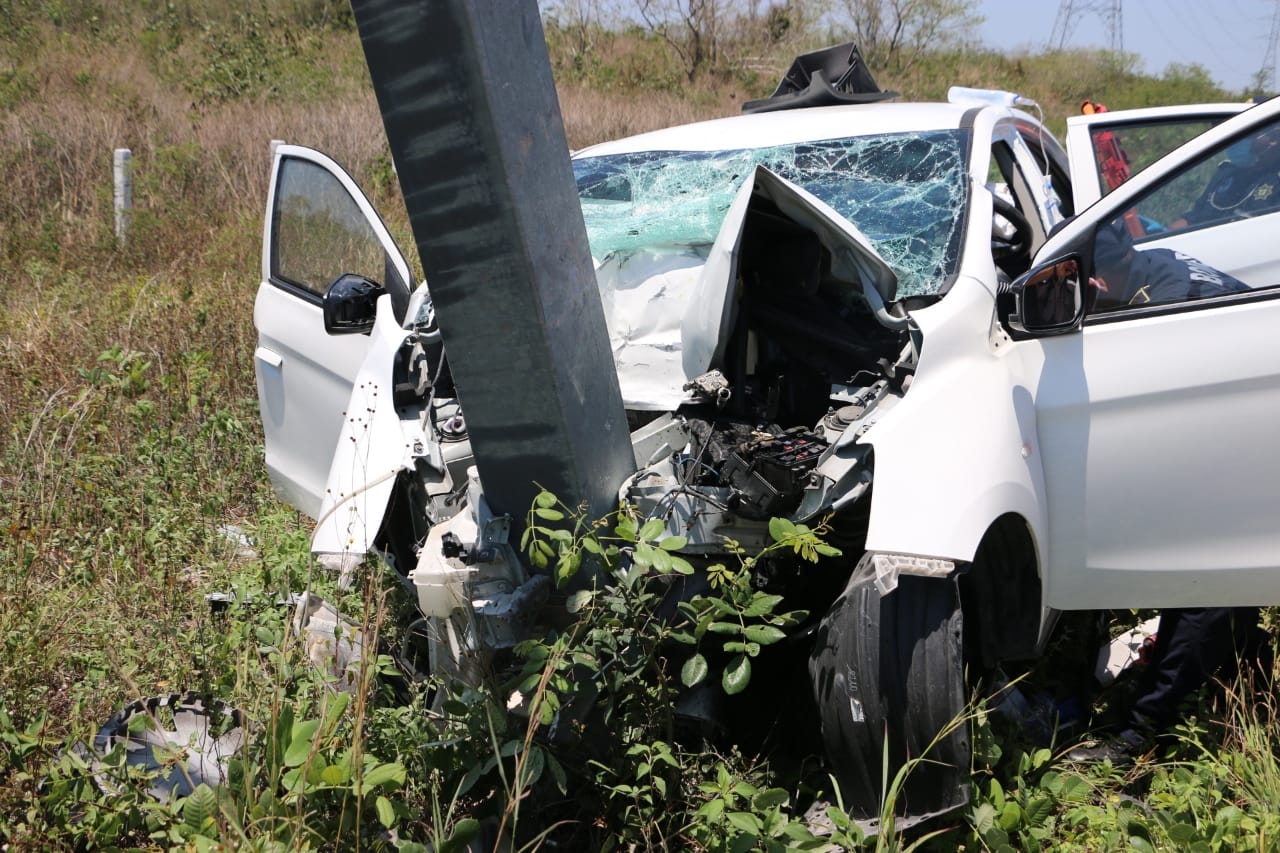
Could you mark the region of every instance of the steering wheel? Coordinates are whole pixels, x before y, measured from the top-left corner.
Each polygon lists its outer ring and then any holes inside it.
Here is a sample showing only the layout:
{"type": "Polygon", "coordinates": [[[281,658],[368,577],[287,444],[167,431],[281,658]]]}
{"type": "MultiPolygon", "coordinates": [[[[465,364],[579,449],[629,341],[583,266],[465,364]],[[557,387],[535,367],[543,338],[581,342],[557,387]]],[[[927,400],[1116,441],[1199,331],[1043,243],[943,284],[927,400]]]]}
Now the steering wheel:
{"type": "Polygon", "coordinates": [[[1001,249],[1000,256],[1029,260],[1030,249],[1033,241],[1033,233],[1030,223],[1018,208],[995,193],[992,193],[993,210],[1010,223],[1014,231],[1013,239],[1006,241],[1002,240],[998,241],[1001,249]]]}

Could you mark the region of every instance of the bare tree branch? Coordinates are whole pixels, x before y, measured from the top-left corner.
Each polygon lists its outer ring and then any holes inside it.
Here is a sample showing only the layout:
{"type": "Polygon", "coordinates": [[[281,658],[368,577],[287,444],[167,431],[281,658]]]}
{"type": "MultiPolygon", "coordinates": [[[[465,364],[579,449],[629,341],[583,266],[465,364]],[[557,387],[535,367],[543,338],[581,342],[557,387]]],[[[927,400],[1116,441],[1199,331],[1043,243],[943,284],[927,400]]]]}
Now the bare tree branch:
{"type": "Polygon", "coordinates": [[[669,44],[681,61],[687,78],[692,81],[703,70],[716,64],[720,58],[721,30],[741,7],[742,0],[635,0],[637,13],[648,29],[661,37],[669,44]]]}
{"type": "Polygon", "coordinates": [[[915,64],[924,52],[951,47],[965,42],[982,19],[976,12],[976,0],[842,0],[850,32],[870,68],[900,73],[915,64]]]}

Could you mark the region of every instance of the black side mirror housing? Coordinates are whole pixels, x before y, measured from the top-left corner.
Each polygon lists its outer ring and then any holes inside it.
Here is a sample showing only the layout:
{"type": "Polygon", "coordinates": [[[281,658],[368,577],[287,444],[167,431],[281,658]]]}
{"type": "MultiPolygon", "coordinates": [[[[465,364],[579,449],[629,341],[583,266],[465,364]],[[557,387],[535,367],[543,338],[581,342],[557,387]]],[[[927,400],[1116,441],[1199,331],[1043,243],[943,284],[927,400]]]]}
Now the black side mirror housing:
{"type": "Polygon", "coordinates": [[[375,324],[377,299],[387,291],[381,284],[354,273],[344,273],[336,278],[328,287],[322,299],[322,308],[325,331],[330,335],[357,334],[369,334],[375,324]]]}
{"type": "Polygon", "coordinates": [[[999,320],[1006,331],[1015,341],[1070,333],[1080,328],[1085,310],[1085,286],[1082,280],[1082,265],[1078,257],[1070,256],[1034,268],[1016,280],[998,298],[999,320]]]}

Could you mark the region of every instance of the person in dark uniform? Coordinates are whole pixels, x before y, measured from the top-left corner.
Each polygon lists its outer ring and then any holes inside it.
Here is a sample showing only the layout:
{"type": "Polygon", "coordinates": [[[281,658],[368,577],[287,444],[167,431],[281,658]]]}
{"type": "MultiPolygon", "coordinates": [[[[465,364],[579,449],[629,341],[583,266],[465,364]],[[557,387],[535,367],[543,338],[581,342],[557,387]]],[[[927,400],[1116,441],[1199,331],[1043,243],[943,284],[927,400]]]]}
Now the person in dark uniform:
{"type": "Polygon", "coordinates": [[[1188,211],[1170,225],[1174,229],[1210,224],[1236,218],[1272,212],[1280,208],[1280,128],[1274,128],[1263,132],[1252,141],[1245,156],[1224,161],[1217,168],[1200,197],[1188,211]]]}
{"type": "Polygon", "coordinates": [[[1095,237],[1094,260],[1095,273],[1091,281],[1094,303],[1090,310],[1106,310],[1133,305],[1180,302],[1250,289],[1243,282],[1203,262],[1175,250],[1163,248],[1137,250],[1122,218],[1100,227],[1095,237]]]}
{"type": "Polygon", "coordinates": [[[1123,764],[1155,747],[1184,713],[1184,704],[1213,678],[1227,679],[1236,674],[1238,665],[1247,662],[1260,662],[1259,671],[1269,674],[1269,637],[1259,625],[1260,607],[1215,607],[1211,608],[1169,608],[1161,611],[1155,642],[1146,667],[1138,677],[1137,693],[1116,736],[1108,740],[1078,746],[1067,752],[1067,759],[1077,762],[1110,761],[1114,764],[1123,764]]]}

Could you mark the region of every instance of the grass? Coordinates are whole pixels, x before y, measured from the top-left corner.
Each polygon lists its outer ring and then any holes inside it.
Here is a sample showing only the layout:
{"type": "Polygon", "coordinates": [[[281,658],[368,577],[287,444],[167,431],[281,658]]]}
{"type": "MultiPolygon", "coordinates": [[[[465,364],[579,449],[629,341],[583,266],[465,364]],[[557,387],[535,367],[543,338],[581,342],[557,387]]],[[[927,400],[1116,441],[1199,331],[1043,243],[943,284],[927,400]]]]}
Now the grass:
{"type": "MultiPolygon", "coordinates": [[[[446,721],[432,695],[412,692],[407,705],[373,689],[353,701],[336,698],[325,675],[308,667],[277,600],[310,585],[337,597],[329,579],[310,574],[307,521],[276,501],[265,478],[252,367],[254,303],[271,139],[319,147],[345,164],[402,236],[407,233],[377,111],[344,5],[326,0],[272,0],[259,4],[0,2],[0,365],[0,841],[8,850],[414,848],[492,836],[503,813],[525,838],[536,839],[540,815],[519,800],[533,792],[559,803],[544,815],[581,815],[556,797],[555,768],[525,725],[477,695],[446,721]],[[189,688],[225,698],[255,721],[250,749],[225,789],[196,797],[189,809],[103,793],[67,746],[92,739],[98,725],[130,700],[189,688]],[[133,149],[136,211],[128,242],[116,245],[110,205],[111,150],[133,149]],[[216,616],[204,596],[230,589],[245,601],[216,616]],[[254,547],[244,550],[234,532],[245,531],[254,547]]],[[[1274,836],[1280,777],[1272,745],[1280,735],[1269,695],[1239,686],[1221,710],[1187,727],[1172,759],[1125,774],[1063,770],[1055,758],[1000,732],[979,756],[973,814],[957,817],[926,849],[1108,849],[1140,836],[1164,849],[1267,849],[1274,836]],[[1165,822],[1123,797],[1134,796],[1176,819],[1165,822]]],[[[794,43],[727,63],[689,85],[653,40],[626,33],[599,34],[585,57],[554,53],[570,146],[726,113],[768,90],[794,43]]],[[[630,805],[613,816],[638,847],[724,844],[733,825],[782,844],[796,803],[755,756],[691,752],[654,741],[614,763],[633,775],[609,777],[630,805]]],[[[1035,94],[1056,121],[1082,93],[1120,107],[1148,100],[1214,99],[1192,75],[1142,79],[1081,55],[1015,56],[938,56],[902,80],[882,80],[914,97],[937,96],[951,83],[1008,85],[1035,94]]],[[[371,581],[342,598],[372,646],[407,605],[394,591],[371,581]]],[[[357,674],[367,684],[387,661],[372,656],[357,674]]]]}

